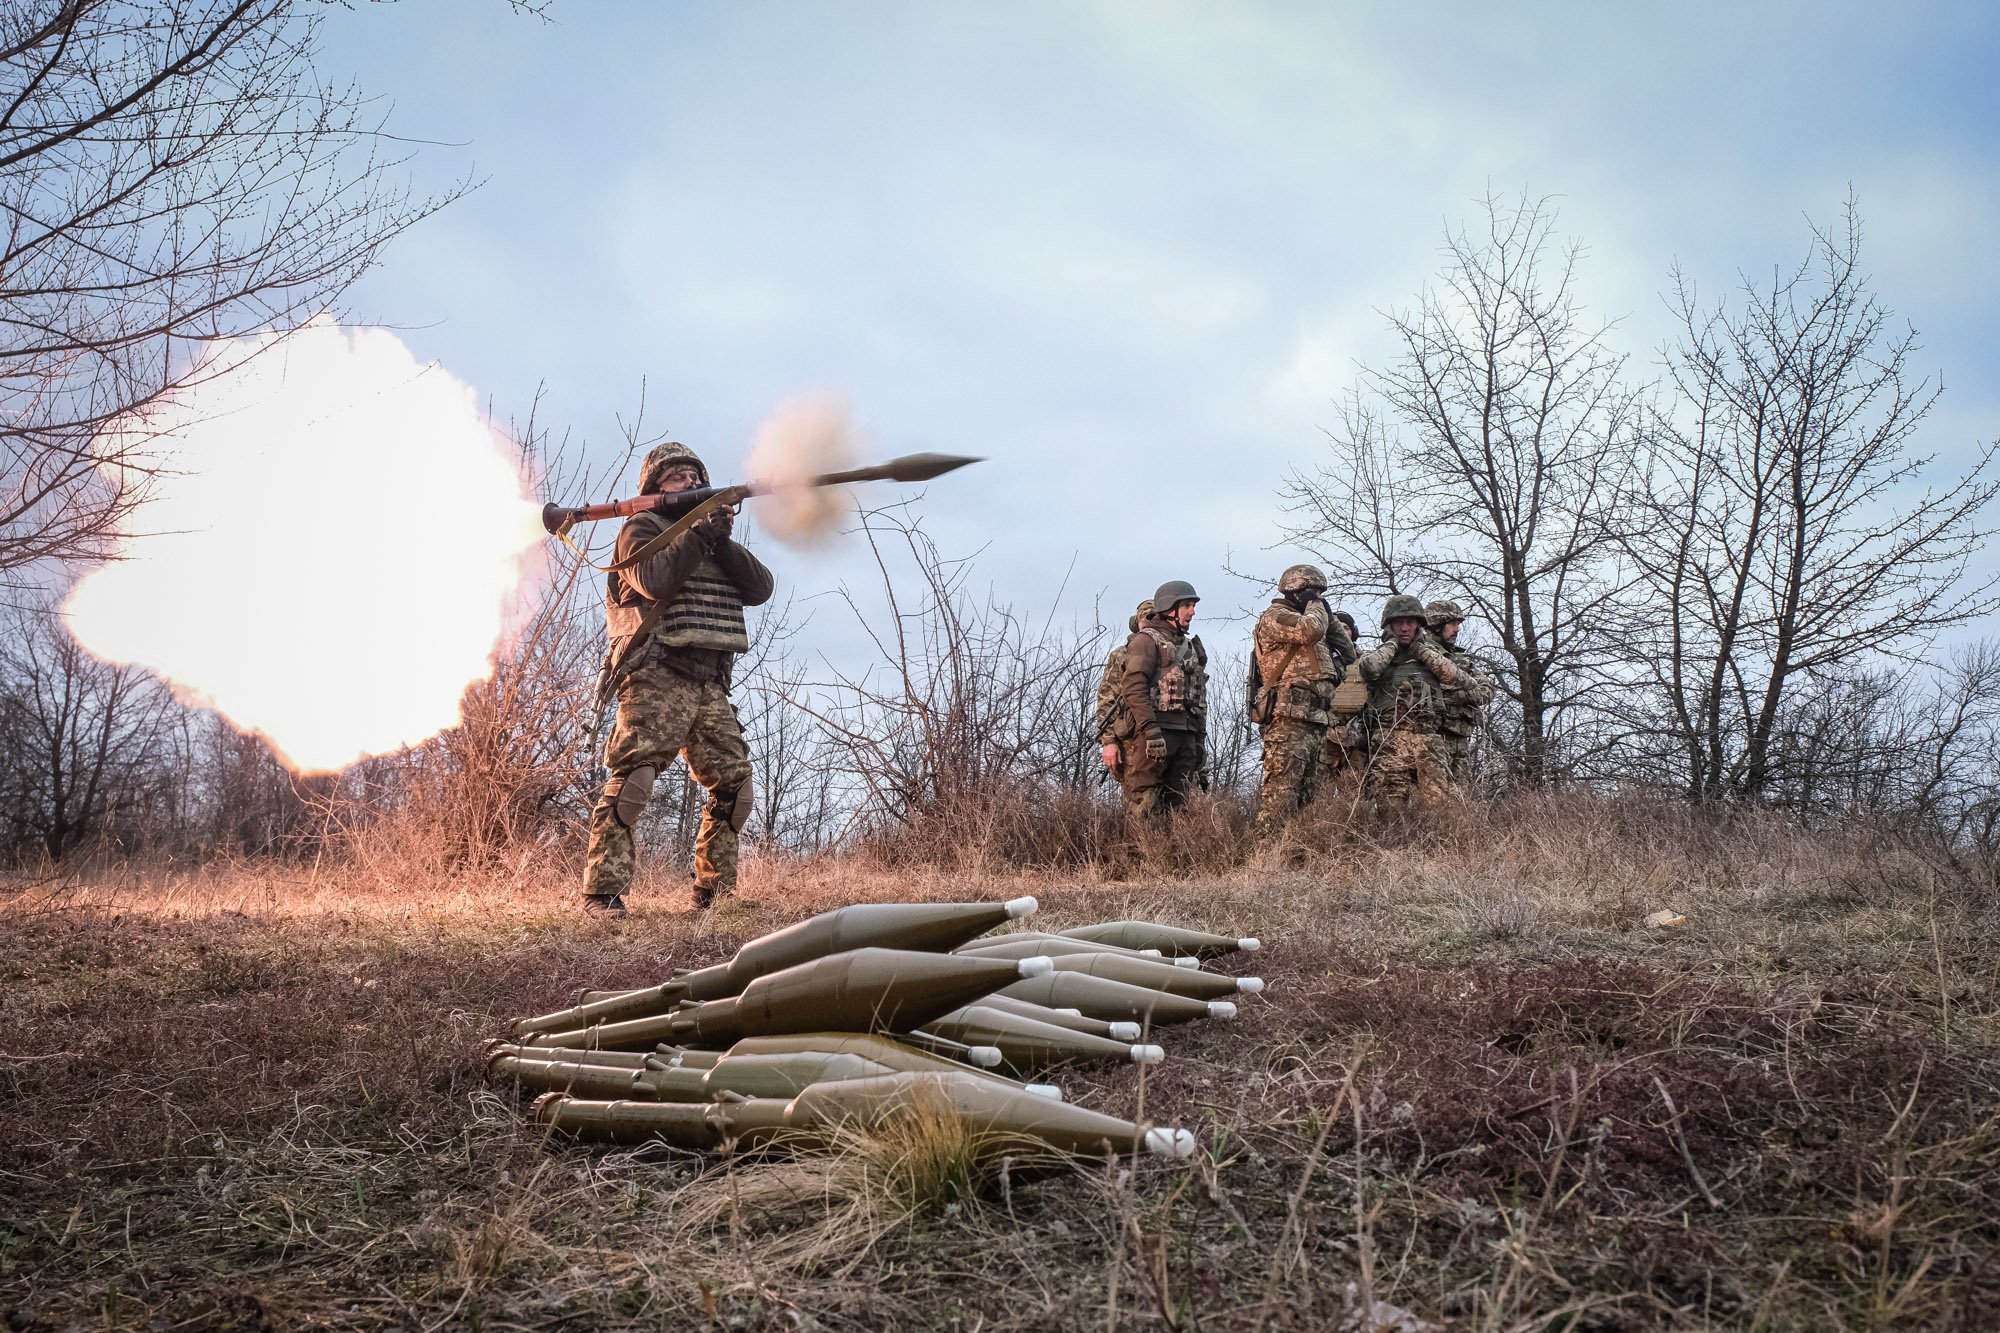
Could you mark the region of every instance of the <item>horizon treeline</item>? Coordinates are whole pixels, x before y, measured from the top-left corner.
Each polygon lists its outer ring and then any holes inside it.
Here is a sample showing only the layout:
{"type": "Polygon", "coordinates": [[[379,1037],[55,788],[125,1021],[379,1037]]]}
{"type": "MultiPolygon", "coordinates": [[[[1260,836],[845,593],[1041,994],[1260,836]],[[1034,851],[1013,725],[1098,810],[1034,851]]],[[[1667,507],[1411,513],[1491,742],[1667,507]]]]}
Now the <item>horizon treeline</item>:
{"type": "MultiPolygon", "coordinates": [[[[1881,818],[1989,867],[2000,835],[2000,647],[1974,634],[1996,607],[1994,576],[1978,568],[1996,488],[1991,444],[1955,468],[1938,463],[1921,429],[1943,389],[1861,267],[1862,224],[1852,200],[1835,227],[1812,227],[1803,258],[1710,296],[1678,269],[1664,290],[1675,333],[1646,367],[1611,345],[1612,323],[1583,308],[1581,242],[1561,237],[1548,200],[1486,198],[1473,223],[1447,234],[1442,267],[1389,322],[1394,354],[1359,374],[1275,497],[1286,539],[1327,571],[1337,600],[1363,620],[1392,591],[1459,601],[1471,617],[1466,638],[1503,683],[1477,744],[1480,794],[1574,788],[1788,812],[1810,825],[1853,816],[1881,818]]],[[[69,639],[50,596],[18,598],[0,631],[0,855],[43,865],[82,858],[379,857],[439,873],[511,871],[577,854],[598,780],[591,698],[604,636],[596,575],[573,564],[559,571],[491,681],[468,692],[464,724],[404,753],[366,761],[338,776],[295,780],[256,740],[181,702],[148,674],[94,661],[69,639]]],[[[975,589],[972,564],[939,551],[906,507],[862,513],[882,584],[839,599],[876,653],[846,669],[812,662],[789,604],[764,609],[735,690],[757,768],[750,836],[763,849],[803,854],[870,846],[928,858],[1033,865],[1080,863],[1103,855],[1117,823],[1093,737],[1096,681],[1106,653],[1124,637],[1122,608],[1084,623],[1027,618],[975,589]]],[[[1213,656],[1208,783],[1222,802],[1254,796],[1259,758],[1242,702],[1243,663],[1213,656]]],[[[642,832],[657,855],[684,856],[701,798],[681,774],[663,780],[642,832]]],[[[516,436],[546,476],[577,465],[532,422],[516,436]]]]}

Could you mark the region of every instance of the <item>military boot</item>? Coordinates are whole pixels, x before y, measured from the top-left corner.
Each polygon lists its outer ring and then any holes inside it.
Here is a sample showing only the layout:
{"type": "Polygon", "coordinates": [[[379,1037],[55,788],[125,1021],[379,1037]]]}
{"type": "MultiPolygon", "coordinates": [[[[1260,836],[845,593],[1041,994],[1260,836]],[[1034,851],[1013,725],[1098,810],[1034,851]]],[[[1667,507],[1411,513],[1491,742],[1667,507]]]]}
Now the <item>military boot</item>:
{"type": "Polygon", "coordinates": [[[588,893],[583,896],[583,911],[588,915],[621,918],[627,916],[628,912],[620,894],[588,893]]]}

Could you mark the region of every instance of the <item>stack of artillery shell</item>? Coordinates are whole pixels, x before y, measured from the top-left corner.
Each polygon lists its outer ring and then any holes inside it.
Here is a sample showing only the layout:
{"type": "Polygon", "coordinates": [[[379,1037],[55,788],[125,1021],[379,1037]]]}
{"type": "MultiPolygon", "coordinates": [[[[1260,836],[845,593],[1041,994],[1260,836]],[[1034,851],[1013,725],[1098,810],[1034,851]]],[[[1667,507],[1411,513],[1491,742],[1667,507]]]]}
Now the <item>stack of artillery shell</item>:
{"type": "Polygon", "coordinates": [[[1139,922],[1116,922],[1058,935],[1027,932],[976,938],[1037,909],[1033,897],[998,904],[864,904],[829,912],[745,944],[729,961],[634,990],[586,993],[581,1004],[514,1023],[514,1041],[488,1045],[488,1076],[540,1092],[533,1119],[563,1134],[619,1140],[661,1138],[690,1147],[769,1143],[824,1144],[842,1125],[862,1125],[920,1106],[969,1121],[998,1140],[1036,1143],[1062,1151],[1191,1153],[1193,1137],[1182,1130],[1155,1130],[1065,1104],[1055,1086],[1017,1082],[992,1067],[1020,1074],[1074,1060],[1158,1062],[1164,1050],[1142,1040],[1148,1027],[1236,1014],[1226,995],[1257,993],[1263,983],[1203,971],[1199,956],[1258,943],[1139,922]]]}

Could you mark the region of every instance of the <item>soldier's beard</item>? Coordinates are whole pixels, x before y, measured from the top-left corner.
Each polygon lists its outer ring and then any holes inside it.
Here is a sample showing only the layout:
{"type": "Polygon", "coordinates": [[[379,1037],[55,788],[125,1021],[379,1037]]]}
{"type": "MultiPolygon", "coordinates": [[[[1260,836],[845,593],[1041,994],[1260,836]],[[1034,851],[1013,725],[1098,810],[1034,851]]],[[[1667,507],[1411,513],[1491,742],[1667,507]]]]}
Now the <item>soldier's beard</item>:
{"type": "Polygon", "coordinates": [[[434,365],[423,365],[386,330],[345,331],[323,318],[295,332],[206,348],[190,389],[146,413],[112,424],[101,457],[132,441],[161,457],[166,467],[138,518],[148,534],[121,540],[120,557],[82,578],[64,605],[70,631],[89,652],[108,661],[141,665],[166,679],[185,701],[214,709],[243,731],[260,734],[296,773],[335,771],[365,757],[419,743],[459,722],[466,688],[486,678],[544,544],[532,487],[507,441],[484,418],[473,390],[434,365]],[[382,537],[375,530],[390,500],[448,505],[449,528],[382,537]]]}

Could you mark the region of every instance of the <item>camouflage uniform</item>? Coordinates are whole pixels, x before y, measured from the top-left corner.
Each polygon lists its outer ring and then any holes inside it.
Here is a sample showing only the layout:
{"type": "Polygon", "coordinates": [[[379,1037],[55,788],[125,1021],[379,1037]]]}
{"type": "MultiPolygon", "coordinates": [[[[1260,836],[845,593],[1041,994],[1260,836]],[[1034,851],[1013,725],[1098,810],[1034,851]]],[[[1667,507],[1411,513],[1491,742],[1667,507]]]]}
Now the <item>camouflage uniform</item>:
{"type": "MultiPolygon", "coordinates": [[[[739,834],[750,814],[752,767],[742,729],[728,695],[735,657],[749,648],[743,608],[767,601],[773,590],[772,574],[751,553],[726,535],[726,525],[710,519],[634,566],[608,575],[606,594],[612,651],[616,652],[636,633],[641,617],[659,601],[666,605],[617,688],[618,718],[604,755],[611,775],[592,811],[585,875],[585,896],[598,905],[617,907],[637,868],[633,831],[649,800],[654,782],[679,754],[708,795],[695,848],[696,901],[703,906],[735,887],[739,834]]],[[[642,467],[641,494],[657,493],[668,468],[690,464],[708,486],[707,470],[687,447],[671,442],[653,448],[642,467]]],[[[671,524],[658,514],[645,513],[628,520],[618,537],[617,556],[623,562],[671,524]]]]}
{"type": "Polygon", "coordinates": [[[1255,831],[1262,837],[1274,833],[1288,815],[1311,802],[1317,789],[1334,691],[1345,677],[1345,659],[1353,653],[1346,636],[1333,629],[1331,614],[1321,596],[1327,581],[1317,569],[1303,564],[1286,570],[1278,585],[1281,595],[1261,615],[1252,634],[1253,693],[1248,700],[1251,718],[1261,729],[1265,771],[1255,831]]]}
{"type": "Polygon", "coordinates": [[[1425,608],[1427,625],[1458,673],[1459,681],[1443,690],[1439,727],[1447,755],[1449,779],[1461,788],[1472,782],[1470,739],[1479,724],[1480,711],[1492,700],[1496,684],[1480,661],[1443,634],[1447,624],[1462,623],[1465,617],[1460,607],[1451,601],[1439,600],[1428,603],[1425,608]]]}
{"type": "MultiPolygon", "coordinates": [[[[1448,756],[1439,730],[1443,690],[1457,681],[1459,675],[1437,641],[1422,629],[1408,647],[1397,644],[1393,638],[1359,658],[1357,668],[1370,687],[1367,705],[1358,719],[1368,758],[1363,780],[1366,793],[1379,803],[1433,805],[1444,799],[1449,790],[1448,756]]],[[[1393,619],[1410,618],[1423,622],[1423,607],[1411,596],[1390,597],[1382,616],[1385,631],[1393,619]]]]}
{"type": "Polygon", "coordinates": [[[1153,601],[1148,599],[1138,604],[1136,612],[1128,621],[1128,640],[1119,642],[1109,654],[1098,686],[1095,737],[1099,745],[1116,743],[1115,726],[1119,691],[1125,671],[1126,649],[1130,635],[1138,632],[1141,621],[1153,613],[1153,601]]]}
{"type": "MultiPolygon", "coordinates": [[[[1125,670],[1118,692],[1118,708],[1109,728],[1110,741],[1119,744],[1122,760],[1118,771],[1129,820],[1149,820],[1185,803],[1205,761],[1205,738],[1207,674],[1205,648],[1165,615],[1157,612],[1144,618],[1125,646],[1125,670]],[[1164,755],[1147,753],[1156,744],[1164,747],[1164,755]]],[[[1191,587],[1183,600],[1194,600],[1191,587]]]]}

